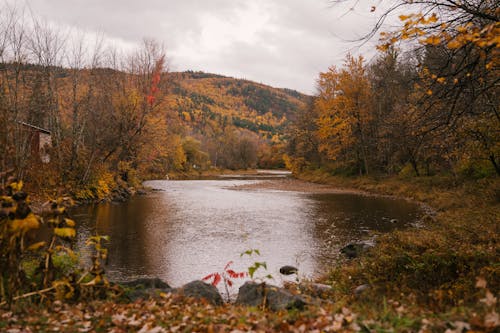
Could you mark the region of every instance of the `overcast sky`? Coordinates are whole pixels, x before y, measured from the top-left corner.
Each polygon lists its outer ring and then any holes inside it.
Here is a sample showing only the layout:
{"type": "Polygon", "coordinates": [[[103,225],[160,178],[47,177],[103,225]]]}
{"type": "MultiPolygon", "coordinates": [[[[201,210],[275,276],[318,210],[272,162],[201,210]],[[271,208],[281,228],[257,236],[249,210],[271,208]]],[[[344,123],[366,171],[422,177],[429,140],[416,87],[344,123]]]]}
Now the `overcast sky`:
{"type": "MultiPolygon", "coordinates": [[[[171,71],[198,70],[257,81],[277,87],[292,88],[308,94],[315,93],[315,84],[319,71],[325,71],[330,65],[341,64],[347,51],[374,56],[373,44],[367,44],[359,49],[360,43],[346,42],[367,33],[373,25],[378,13],[371,13],[370,8],[381,0],[361,0],[353,11],[346,6],[331,6],[330,0],[26,0],[33,13],[54,24],[83,30],[88,33],[102,33],[107,40],[127,49],[138,44],[144,38],[154,38],[165,45],[171,71]]],[[[20,4],[22,0],[6,0],[20,4]]]]}

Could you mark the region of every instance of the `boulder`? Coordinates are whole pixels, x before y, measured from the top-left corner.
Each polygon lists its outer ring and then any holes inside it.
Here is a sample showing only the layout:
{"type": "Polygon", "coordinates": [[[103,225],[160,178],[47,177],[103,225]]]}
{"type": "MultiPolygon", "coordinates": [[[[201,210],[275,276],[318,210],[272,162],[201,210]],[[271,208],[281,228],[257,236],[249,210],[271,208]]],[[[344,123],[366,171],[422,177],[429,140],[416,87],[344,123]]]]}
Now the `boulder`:
{"type": "Polygon", "coordinates": [[[296,308],[301,309],[306,305],[306,301],[301,296],[294,295],[285,289],[263,283],[247,282],[239,288],[238,296],[235,304],[251,306],[264,306],[274,311],[296,308]]]}
{"type": "Polygon", "coordinates": [[[167,283],[162,280],[158,278],[141,278],[133,280],[130,281],[122,282],[121,285],[131,288],[140,289],[171,289],[171,288],[167,283]]]}
{"type": "Polygon", "coordinates": [[[210,284],[205,283],[202,281],[197,280],[186,284],[177,291],[184,296],[191,297],[199,299],[203,298],[215,305],[221,305],[223,302],[222,298],[217,288],[210,284]]]}
{"type": "Polygon", "coordinates": [[[282,266],[279,270],[280,273],[284,275],[289,275],[296,274],[298,272],[298,268],[288,265],[284,265],[286,266],[282,266]]]}
{"type": "Polygon", "coordinates": [[[139,299],[146,299],[158,297],[162,293],[171,293],[173,290],[167,283],[158,278],[141,278],[137,279],[120,283],[123,286],[127,288],[125,295],[132,301],[139,299]]]}
{"type": "Polygon", "coordinates": [[[365,242],[361,243],[352,243],[347,245],[342,248],[341,248],[340,252],[345,255],[348,259],[351,259],[359,257],[361,253],[369,249],[369,248],[373,247],[373,245],[365,242]]]}
{"type": "Polygon", "coordinates": [[[144,189],[138,189],[135,193],[136,195],[143,196],[148,194],[148,192],[144,189]]]}

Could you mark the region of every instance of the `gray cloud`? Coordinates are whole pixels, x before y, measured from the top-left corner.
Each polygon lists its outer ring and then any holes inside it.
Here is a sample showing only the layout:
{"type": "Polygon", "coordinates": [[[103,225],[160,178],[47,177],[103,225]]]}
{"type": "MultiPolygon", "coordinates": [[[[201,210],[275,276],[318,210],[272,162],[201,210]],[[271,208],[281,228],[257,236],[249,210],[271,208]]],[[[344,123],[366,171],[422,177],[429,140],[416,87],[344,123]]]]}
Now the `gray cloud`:
{"type": "MultiPolygon", "coordinates": [[[[242,77],[275,86],[290,88],[313,94],[318,73],[327,69],[329,65],[341,63],[346,51],[358,52],[356,45],[345,41],[360,36],[368,30],[374,22],[375,16],[369,13],[370,0],[361,1],[355,11],[350,12],[347,6],[330,6],[329,0],[213,0],[207,1],[197,0],[26,0],[33,13],[57,24],[77,27],[84,30],[102,32],[106,38],[128,44],[136,44],[145,37],[156,39],[165,44],[170,60],[172,70],[199,70],[237,77],[242,77]]],[[[368,45],[361,51],[374,53],[372,48],[368,45]]]]}

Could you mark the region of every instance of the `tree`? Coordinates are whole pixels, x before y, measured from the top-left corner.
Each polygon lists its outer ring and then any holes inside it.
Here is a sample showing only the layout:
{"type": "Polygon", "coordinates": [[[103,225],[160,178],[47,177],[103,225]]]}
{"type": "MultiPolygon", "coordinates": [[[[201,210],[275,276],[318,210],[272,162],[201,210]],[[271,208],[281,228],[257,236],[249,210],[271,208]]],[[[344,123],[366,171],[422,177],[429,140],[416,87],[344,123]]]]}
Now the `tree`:
{"type": "Polygon", "coordinates": [[[366,74],[363,57],[355,58],[348,54],[343,68],[339,70],[332,66],[328,72],[320,73],[319,86],[319,95],[315,104],[319,114],[317,135],[320,141],[319,150],[326,153],[328,158],[350,167],[353,163],[360,173],[369,173],[370,145],[368,134],[372,115],[370,83],[366,74]]]}
{"type": "Polygon", "coordinates": [[[400,0],[395,2],[379,16],[378,22],[364,38],[372,38],[383,26],[383,22],[394,13],[405,13],[398,16],[402,24],[395,29],[381,33],[380,50],[387,50],[393,45],[405,43],[413,49],[420,49],[422,56],[420,60],[421,90],[425,91],[418,102],[423,114],[432,120],[432,125],[426,129],[432,132],[437,131],[452,131],[459,135],[467,135],[484,149],[481,155],[489,160],[499,175],[499,152],[492,143],[497,140],[500,126],[500,103],[496,97],[499,93],[500,35],[500,11],[496,0],[472,0],[466,1],[444,0],[430,0],[408,1],[400,0]],[[489,129],[475,124],[491,122],[489,129]]]}

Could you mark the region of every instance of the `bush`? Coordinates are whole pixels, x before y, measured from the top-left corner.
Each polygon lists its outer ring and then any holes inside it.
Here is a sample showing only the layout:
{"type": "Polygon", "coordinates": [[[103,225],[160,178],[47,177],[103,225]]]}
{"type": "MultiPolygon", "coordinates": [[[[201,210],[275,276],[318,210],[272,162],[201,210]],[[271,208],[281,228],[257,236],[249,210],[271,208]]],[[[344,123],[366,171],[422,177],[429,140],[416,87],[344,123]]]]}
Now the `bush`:
{"type": "Polygon", "coordinates": [[[0,255],[0,304],[13,304],[20,299],[33,298],[41,301],[49,299],[74,299],[83,295],[92,295],[101,294],[109,285],[101,266],[101,262],[106,256],[106,251],[101,245],[101,241],[105,238],[98,236],[91,237],[88,243],[94,247],[95,251],[93,266],[86,272],[82,272],[78,266],[78,257],[72,249],[72,244],[76,237],[76,224],[69,216],[66,208],[72,204],[72,200],[68,198],[60,198],[50,202],[50,209],[46,213],[43,218],[35,214],[31,210],[27,193],[22,191],[23,182],[10,179],[7,186],[0,189],[0,255]],[[37,240],[37,232],[40,227],[42,219],[50,229],[50,233],[47,239],[43,241],[37,240]],[[89,282],[83,282],[85,276],[91,277],[89,282]]]}

